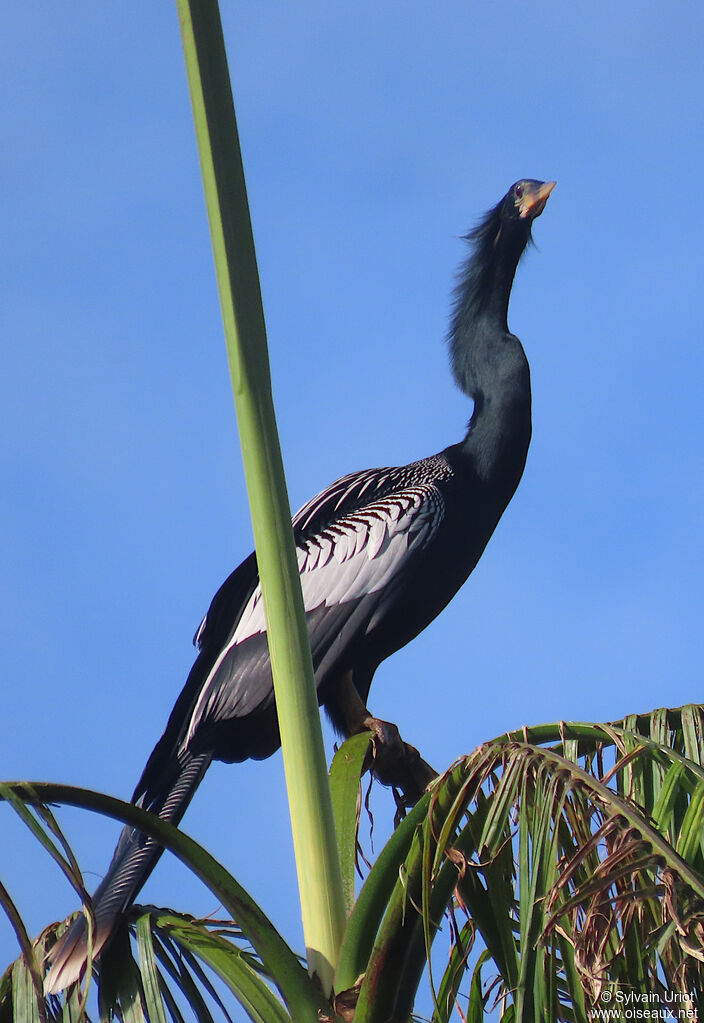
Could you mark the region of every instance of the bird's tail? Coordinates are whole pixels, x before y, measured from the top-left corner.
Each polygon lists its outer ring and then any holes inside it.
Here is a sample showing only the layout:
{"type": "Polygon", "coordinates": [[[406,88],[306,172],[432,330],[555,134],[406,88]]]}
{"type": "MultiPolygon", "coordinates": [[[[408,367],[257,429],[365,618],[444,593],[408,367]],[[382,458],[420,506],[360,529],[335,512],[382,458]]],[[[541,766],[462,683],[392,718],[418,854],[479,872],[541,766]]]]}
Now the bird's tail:
{"type": "MultiPolygon", "coordinates": [[[[126,826],[121,835],[107,873],[92,898],[95,921],[92,954],[96,957],[110,937],[121,915],[129,908],[160,857],[164,847],[135,828],[126,826]]],[[[150,810],[166,821],[177,825],[183,815],[211,760],[211,754],[204,753],[196,756],[188,755],[177,767],[160,793],[147,792],[138,801],[138,805],[150,810]]],[[[45,980],[45,994],[57,993],[79,978],[86,965],[88,940],[86,917],[82,914],[71,925],[48,955],[49,970],[45,980]]]]}

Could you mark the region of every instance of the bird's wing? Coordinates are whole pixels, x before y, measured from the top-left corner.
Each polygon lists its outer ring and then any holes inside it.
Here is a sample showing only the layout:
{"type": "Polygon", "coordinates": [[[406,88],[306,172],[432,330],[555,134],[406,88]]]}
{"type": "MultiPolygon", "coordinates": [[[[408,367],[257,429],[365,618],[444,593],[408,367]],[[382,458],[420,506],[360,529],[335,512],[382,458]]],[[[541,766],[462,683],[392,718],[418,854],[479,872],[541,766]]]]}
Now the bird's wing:
{"type": "MultiPolygon", "coordinates": [[[[332,615],[337,633],[362,600],[373,598],[404,577],[419,553],[429,547],[443,520],[445,508],[441,490],[432,482],[417,480],[405,468],[369,470],[342,478],[307,504],[294,518],[296,548],[305,610],[308,617],[314,664],[320,657],[320,642],[328,642],[332,615]]],[[[268,658],[265,641],[266,625],[260,584],[257,582],[204,680],[184,736],[187,744],[204,723],[240,718],[270,703],[272,696],[269,666],[264,669],[263,657],[268,658]]],[[[207,636],[208,622],[206,618],[200,637],[207,636]]]]}
{"type": "Polygon", "coordinates": [[[232,628],[232,623],[241,613],[247,601],[258,584],[258,576],[256,555],[253,551],[230,575],[220,587],[213,598],[207,613],[201,622],[193,638],[193,642],[200,651],[207,646],[224,643],[232,628]]]}
{"type": "MultiPolygon", "coordinates": [[[[364,503],[364,495],[370,488],[377,495],[383,494],[399,469],[385,468],[361,471],[349,474],[336,481],[305,504],[293,518],[292,524],[297,541],[304,535],[312,535],[348,510],[355,508],[364,503]]],[[[233,621],[238,621],[249,599],[258,587],[258,577],[256,553],[252,552],[227,578],[215,595],[193,638],[194,645],[201,651],[210,645],[222,645],[233,629],[233,621]]]]}
{"type": "Polygon", "coordinates": [[[306,503],[294,516],[292,524],[296,536],[314,533],[347,513],[362,509],[368,504],[400,489],[409,481],[408,467],[388,467],[358,471],[341,477],[306,503]]]}

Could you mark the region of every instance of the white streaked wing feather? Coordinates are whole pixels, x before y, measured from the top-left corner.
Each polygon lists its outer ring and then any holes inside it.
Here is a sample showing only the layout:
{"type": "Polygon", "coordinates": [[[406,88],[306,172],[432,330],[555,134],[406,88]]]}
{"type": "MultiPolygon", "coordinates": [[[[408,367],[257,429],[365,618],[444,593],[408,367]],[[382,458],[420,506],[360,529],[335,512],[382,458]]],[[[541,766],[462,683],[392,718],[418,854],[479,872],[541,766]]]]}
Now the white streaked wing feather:
{"type": "MultiPolygon", "coordinates": [[[[308,613],[323,604],[328,605],[361,598],[364,594],[376,592],[398,568],[408,550],[423,546],[433,533],[443,514],[443,499],[433,487],[429,493],[414,489],[403,494],[403,512],[400,502],[380,502],[334,524],[335,536],[325,533],[301,542],[297,551],[305,609],[308,613]]],[[[246,606],[233,634],[232,643],[241,643],[249,636],[266,631],[261,593],[259,586],[246,606]]]]}
{"type": "Polygon", "coordinates": [[[355,543],[351,556],[354,556],[360,553],[366,545],[369,531],[367,521],[361,518],[354,521],[355,529],[354,535],[355,543]]]}
{"type": "Polygon", "coordinates": [[[387,535],[388,528],[394,525],[389,521],[374,517],[370,523],[367,542],[365,546],[365,551],[366,557],[370,560],[375,559],[381,550],[387,535]]]}
{"type": "Polygon", "coordinates": [[[298,547],[297,552],[299,559],[299,571],[302,572],[306,569],[310,571],[316,568],[321,558],[322,550],[318,541],[314,539],[305,547],[298,547]]]}
{"type": "Polygon", "coordinates": [[[260,584],[258,585],[245,607],[232,636],[231,640],[227,645],[226,649],[241,642],[249,636],[266,631],[264,608],[260,584]]]}
{"type": "Polygon", "coordinates": [[[362,496],[369,487],[374,483],[379,483],[375,475],[369,474],[367,478],[359,489],[359,496],[362,496]]]}
{"type": "MultiPolygon", "coordinates": [[[[316,567],[322,566],[328,563],[332,556],[334,541],[330,535],[323,534],[315,538],[320,548],[320,552],[316,562],[316,567]]],[[[306,561],[303,568],[304,572],[310,570],[306,561]]]]}
{"type": "Polygon", "coordinates": [[[206,614],[201,621],[195,634],[193,640],[193,644],[199,648],[201,640],[208,619],[208,615],[206,614]]]}
{"type": "MultiPolygon", "coordinates": [[[[348,517],[343,517],[326,530],[312,538],[300,538],[297,553],[305,611],[310,612],[323,605],[330,606],[356,600],[382,589],[398,571],[410,552],[423,548],[432,538],[444,515],[444,503],[441,493],[433,486],[410,488],[394,495],[394,500],[380,500],[348,517]]],[[[190,740],[199,723],[217,699],[213,686],[217,687],[216,675],[229,651],[248,638],[267,631],[261,589],[258,585],[246,605],[228,642],[220,653],[205,682],[193,712],[186,741],[190,740]]]]}
{"type": "Polygon", "coordinates": [[[388,509],[389,517],[392,522],[397,522],[400,516],[402,511],[402,507],[400,502],[396,501],[391,501],[393,502],[389,502],[388,509]]]}
{"type": "Polygon", "coordinates": [[[333,559],[339,565],[345,562],[352,554],[356,545],[356,539],[354,531],[344,530],[341,531],[335,530],[335,540],[333,548],[333,559]]]}

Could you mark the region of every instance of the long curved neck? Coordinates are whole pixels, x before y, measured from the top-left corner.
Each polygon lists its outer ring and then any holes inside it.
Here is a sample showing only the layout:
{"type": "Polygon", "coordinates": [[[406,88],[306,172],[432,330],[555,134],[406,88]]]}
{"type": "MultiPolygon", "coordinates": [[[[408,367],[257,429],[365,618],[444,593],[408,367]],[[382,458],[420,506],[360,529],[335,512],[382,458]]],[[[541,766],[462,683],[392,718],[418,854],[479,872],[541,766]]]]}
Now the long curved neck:
{"type": "Polygon", "coordinates": [[[495,332],[485,324],[475,325],[470,357],[466,361],[465,390],[474,400],[474,409],[465,438],[459,447],[464,459],[468,459],[479,478],[499,485],[501,481],[513,492],[522,474],[531,437],[531,395],[529,366],[519,340],[507,331],[495,332]]]}
{"type": "Polygon", "coordinates": [[[490,214],[474,234],[475,251],[462,269],[456,293],[456,302],[449,336],[453,373],[458,385],[474,402],[474,410],[465,439],[458,447],[459,452],[481,479],[492,481],[500,492],[507,491],[510,498],[522,474],[531,435],[531,399],[529,367],[520,341],[509,332],[507,321],[508,304],[515,270],[529,237],[529,228],[517,235],[503,231],[497,209],[490,214]]]}

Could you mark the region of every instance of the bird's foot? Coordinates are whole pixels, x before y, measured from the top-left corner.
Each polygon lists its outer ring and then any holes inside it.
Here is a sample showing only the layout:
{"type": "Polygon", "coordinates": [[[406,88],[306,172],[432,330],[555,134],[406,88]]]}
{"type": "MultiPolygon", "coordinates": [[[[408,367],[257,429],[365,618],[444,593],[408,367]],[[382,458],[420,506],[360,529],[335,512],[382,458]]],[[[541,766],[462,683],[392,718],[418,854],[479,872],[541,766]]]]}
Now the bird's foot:
{"type": "Polygon", "coordinates": [[[364,727],[373,733],[373,745],[370,761],[366,766],[381,783],[399,792],[401,806],[413,806],[421,798],[427,786],[437,775],[433,768],[423,760],[417,749],[403,740],[395,724],[369,716],[364,719],[364,727]]]}

